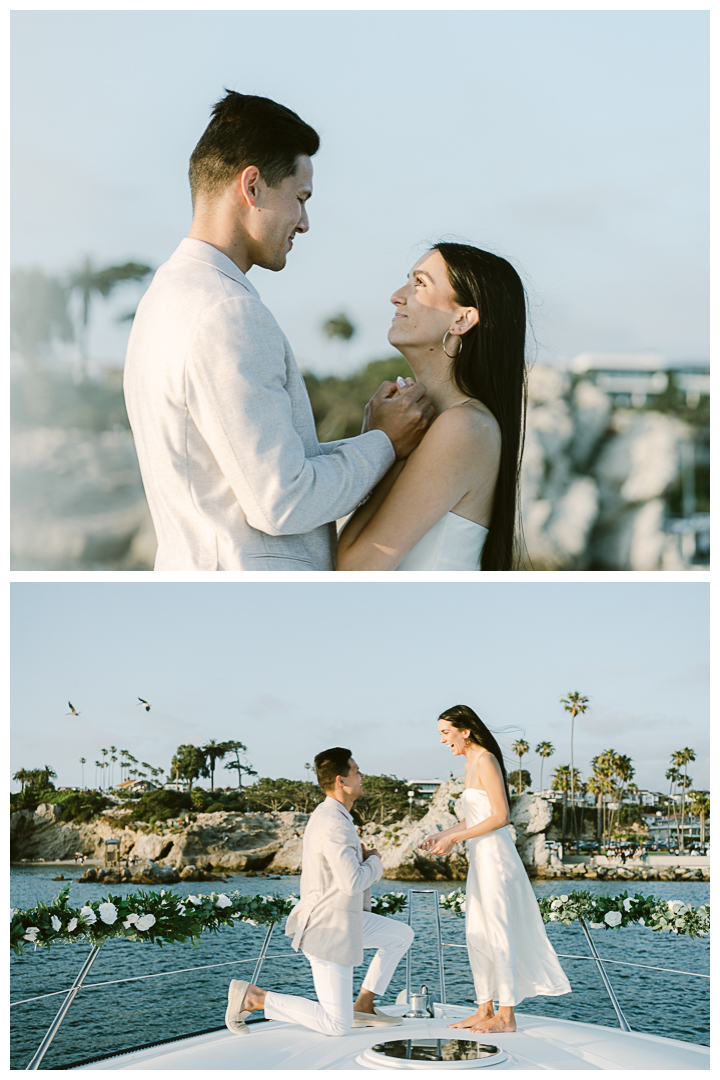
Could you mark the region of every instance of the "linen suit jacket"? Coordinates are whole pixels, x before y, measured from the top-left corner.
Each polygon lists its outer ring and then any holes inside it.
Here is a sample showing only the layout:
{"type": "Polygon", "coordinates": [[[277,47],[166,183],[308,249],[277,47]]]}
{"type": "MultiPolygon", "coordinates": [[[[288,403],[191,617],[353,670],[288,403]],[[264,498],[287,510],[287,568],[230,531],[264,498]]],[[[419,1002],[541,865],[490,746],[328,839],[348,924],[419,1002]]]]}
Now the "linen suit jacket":
{"type": "Polygon", "coordinates": [[[361,965],[363,958],[362,927],[364,910],[370,910],[370,886],[382,878],[382,863],[375,854],[363,862],[361,842],[351,816],[344,806],[335,799],[329,797],[312,812],[303,839],[302,866],[299,902],[288,917],[285,933],[293,937],[292,946],[313,956],[347,966],[361,965]]]}
{"type": "Polygon", "coordinates": [[[207,243],[186,237],[168,261],[158,269],[137,310],[128,346],[124,381],[125,397],[147,498],[158,541],[155,570],[333,570],[336,545],[335,520],[351,512],[376,484],[396,458],[389,438],[380,430],[330,444],[319,444],[306,388],[287,339],[249,281],[228,257],[207,243]]]}

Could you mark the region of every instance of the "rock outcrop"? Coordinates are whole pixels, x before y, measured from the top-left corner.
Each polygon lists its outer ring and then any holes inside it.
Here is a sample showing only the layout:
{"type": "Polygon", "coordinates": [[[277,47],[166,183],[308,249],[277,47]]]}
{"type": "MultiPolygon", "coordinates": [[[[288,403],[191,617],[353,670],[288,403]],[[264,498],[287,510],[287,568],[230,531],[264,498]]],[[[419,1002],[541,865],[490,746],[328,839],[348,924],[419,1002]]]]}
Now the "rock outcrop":
{"type": "MultiPolygon", "coordinates": [[[[119,859],[124,863],[131,854],[139,862],[138,869],[128,868],[132,876],[149,864],[172,868],[179,874],[191,866],[199,874],[211,871],[230,873],[266,870],[279,852],[288,851],[282,858],[288,859],[293,842],[297,847],[308,815],[294,812],[244,814],[221,812],[195,815],[196,820],[187,825],[174,820],[151,827],[104,814],[91,823],[62,822],[61,807],[42,804],[36,811],[22,810],[11,815],[11,856],[12,860],[51,861],[73,860],[76,851],[95,861],[104,860],[106,840],[117,838],[119,859]]],[[[191,880],[206,880],[199,876],[191,880]]]]}

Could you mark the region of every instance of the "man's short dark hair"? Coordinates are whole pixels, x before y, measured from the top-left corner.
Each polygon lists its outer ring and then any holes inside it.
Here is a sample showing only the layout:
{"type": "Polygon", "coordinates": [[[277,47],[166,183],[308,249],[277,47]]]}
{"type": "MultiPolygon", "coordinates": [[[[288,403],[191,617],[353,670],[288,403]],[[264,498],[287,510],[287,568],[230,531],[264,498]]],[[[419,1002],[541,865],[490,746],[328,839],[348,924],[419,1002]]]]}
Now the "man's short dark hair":
{"type": "Polygon", "coordinates": [[[276,187],[287,177],[295,173],[299,156],[312,156],[320,149],[319,135],[293,111],[267,98],[226,90],[226,96],[214,105],[211,120],[191,156],[189,174],[193,204],[199,192],[213,197],[221,194],[237,175],[249,165],[255,165],[269,187],[276,187]]]}
{"type": "Polygon", "coordinates": [[[335,747],[324,751],[314,757],[314,766],[318,782],[325,792],[333,790],[337,775],[345,777],[349,774],[352,754],[350,749],[339,747],[335,747]]]}

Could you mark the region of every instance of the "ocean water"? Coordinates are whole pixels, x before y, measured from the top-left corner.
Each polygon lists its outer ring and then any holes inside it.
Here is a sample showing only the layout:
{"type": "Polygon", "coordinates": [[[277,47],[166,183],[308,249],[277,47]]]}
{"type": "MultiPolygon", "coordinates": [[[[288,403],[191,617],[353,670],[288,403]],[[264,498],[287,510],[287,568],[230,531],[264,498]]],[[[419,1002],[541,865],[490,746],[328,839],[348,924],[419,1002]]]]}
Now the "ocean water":
{"type": "MultiPolygon", "coordinates": [[[[105,1053],[223,1025],[229,980],[250,977],[266,931],[241,924],[202,938],[200,945],[153,946],[119,940],[104,945],[40,1067],[58,1068],[105,1053]],[[221,963],[230,965],[93,989],[88,984],[221,963]]],[[[611,982],[632,1029],[693,1042],[709,1043],[709,980],[608,964],[611,982]]],[[[682,938],[634,927],[616,931],[593,931],[600,957],[705,974],[709,973],[709,940],[682,938]]],[[[518,1012],[617,1026],[617,1020],[593,961],[562,959],[573,993],[560,997],[525,1000],[518,1012]]],[[[60,945],[45,950],[28,947],[24,956],[11,958],[11,1001],[16,1001],[68,988],[89,952],[87,945],[60,945]]],[[[11,1007],[11,1068],[25,1069],[64,998],[57,996],[11,1007]]],[[[302,955],[280,956],[291,951],[288,938],[276,927],[259,983],[264,987],[314,997],[310,968],[302,955]]],[[[439,989],[432,896],[413,897],[415,940],[412,963],[414,989],[424,982],[435,992],[439,989]]],[[[693,882],[587,882],[584,886],[597,893],[637,892],[698,905],[709,901],[709,883],[693,882]]],[[[11,904],[18,908],[30,908],[39,900],[50,901],[62,885],[52,880],[56,867],[13,867],[11,874],[11,904]]],[[[290,894],[299,890],[299,877],[274,879],[237,877],[223,883],[178,883],[171,891],[181,894],[239,889],[248,894],[290,894]]],[[[447,1000],[474,1005],[472,978],[464,949],[446,949],[447,1000]]],[[[589,955],[581,928],[547,924],[548,934],[558,954],[589,955]]],[[[134,891],[138,886],[73,884],[70,895],[73,905],[134,891]]],[[[372,888],[375,893],[433,887],[443,894],[462,883],[412,883],[383,880],[372,888]]],[[[441,916],[444,941],[464,943],[464,921],[444,912],[441,916]]],[[[532,884],[537,896],[566,893],[582,883],[540,880],[532,884]]],[[[401,963],[383,1001],[390,1003],[405,986],[405,966],[401,963]]],[[[358,990],[365,968],[358,968],[354,979],[358,990]]]]}

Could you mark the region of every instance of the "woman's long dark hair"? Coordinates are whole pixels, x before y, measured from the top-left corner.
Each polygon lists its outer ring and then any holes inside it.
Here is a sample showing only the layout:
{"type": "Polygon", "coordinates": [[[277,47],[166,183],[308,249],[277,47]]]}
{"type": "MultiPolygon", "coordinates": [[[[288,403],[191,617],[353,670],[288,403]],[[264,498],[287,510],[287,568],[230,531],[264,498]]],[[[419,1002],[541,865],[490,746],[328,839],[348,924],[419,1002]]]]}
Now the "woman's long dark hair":
{"type": "Polygon", "coordinates": [[[510,799],[508,780],[502,752],[494,736],[474,710],[467,705],[457,705],[439,715],[438,720],[445,720],[458,730],[470,730],[470,741],[471,741],[491,752],[497,760],[502,773],[509,805],[510,799]]]}
{"type": "Polygon", "coordinates": [[[520,564],[519,539],[519,491],[527,402],[527,377],[525,361],[526,295],[520,277],[508,261],[491,253],[465,244],[440,242],[433,246],[445,260],[456,301],[463,306],[476,308],[480,314],[478,324],[462,336],[462,348],[454,361],[453,376],[456,385],[463,394],[478,400],[490,410],[499,425],[502,443],[499,469],[493,500],[490,528],[482,551],[481,566],[483,570],[513,570],[520,564]]]}

